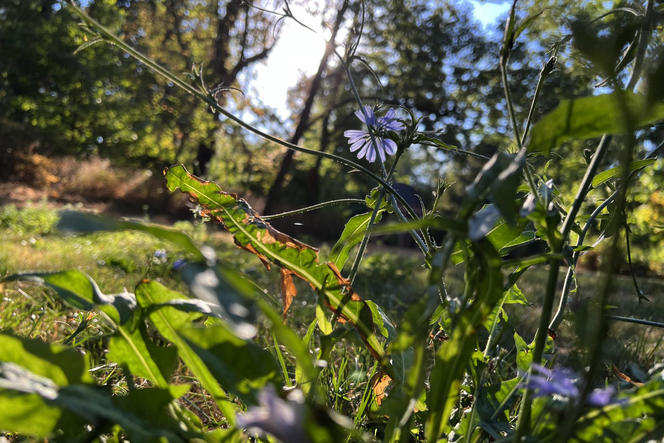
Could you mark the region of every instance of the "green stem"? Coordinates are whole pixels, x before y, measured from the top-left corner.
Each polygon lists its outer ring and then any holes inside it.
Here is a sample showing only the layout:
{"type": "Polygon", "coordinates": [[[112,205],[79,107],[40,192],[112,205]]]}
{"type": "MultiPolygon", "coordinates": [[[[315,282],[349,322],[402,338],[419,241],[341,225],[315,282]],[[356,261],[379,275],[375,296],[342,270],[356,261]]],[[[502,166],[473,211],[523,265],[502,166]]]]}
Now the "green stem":
{"type": "Polygon", "coordinates": [[[564,244],[571,229],[578,213],[592,184],[592,180],[595,176],[600,163],[611,141],[611,136],[603,135],[593,156],[590,163],[587,168],[574,200],[572,206],[568,212],[563,224],[561,232],[562,236],[562,243],[564,244]]]}
{"type": "MultiPolygon", "coordinates": [[[[552,71],[556,61],[556,57],[552,56],[542,68],[539,74],[534,94],[526,121],[524,132],[521,138],[521,146],[523,146],[527,137],[533,119],[534,113],[544,80],[548,74],[552,71]]],[[[505,82],[507,81],[505,76],[505,82]]]]}
{"type": "MultiPolygon", "coordinates": [[[[533,353],[533,363],[540,363],[542,356],[544,347],[548,333],[548,326],[552,311],[558,276],[560,259],[550,261],[546,291],[542,307],[542,311],[538,328],[535,338],[535,347],[533,353]]],[[[530,430],[530,426],[532,406],[532,390],[526,388],[522,397],[521,406],[514,439],[515,442],[520,442],[523,436],[530,430]]],[[[530,378],[530,372],[526,377],[530,378]]]]}
{"type": "Polygon", "coordinates": [[[625,322],[638,324],[643,325],[656,327],[660,328],[664,328],[664,323],[660,322],[657,322],[649,320],[640,319],[628,317],[611,315],[604,316],[608,319],[613,320],[625,322]]]}
{"type": "MultiPolygon", "coordinates": [[[[515,140],[520,153],[523,149],[523,141],[520,134],[512,99],[507,76],[507,63],[509,59],[509,54],[512,49],[507,46],[510,44],[512,36],[507,34],[510,33],[512,21],[514,21],[516,4],[518,0],[514,0],[505,27],[505,31],[499,64],[500,66],[501,78],[509,115],[515,140]]],[[[542,203],[537,189],[536,182],[529,168],[526,165],[524,172],[528,185],[538,204],[542,203]]],[[[531,105],[531,112],[534,112],[534,107],[539,94],[537,87],[531,105]]],[[[541,90],[541,83],[545,70],[540,71],[540,78],[538,81],[538,85],[541,90]]],[[[531,125],[528,121],[526,129],[531,125]]],[[[532,119],[532,113],[528,116],[532,119]]],[[[524,132],[524,139],[526,135],[524,132]]]]}
{"type": "Polygon", "coordinates": [[[341,204],[346,203],[359,203],[366,204],[365,199],[348,198],[342,199],[332,200],[301,208],[294,210],[276,214],[268,215],[262,215],[261,218],[266,221],[300,214],[316,210],[327,207],[341,204]]]}
{"type": "MultiPolygon", "coordinates": [[[[360,264],[362,260],[371,235],[371,230],[381,206],[383,199],[385,196],[385,189],[381,189],[370,218],[362,240],[355,258],[348,278],[352,285],[359,269],[360,264]]],[[[389,172],[386,171],[386,180],[390,179],[396,167],[397,162],[400,158],[401,154],[400,152],[396,157],[390,168],[389,172]]]]}

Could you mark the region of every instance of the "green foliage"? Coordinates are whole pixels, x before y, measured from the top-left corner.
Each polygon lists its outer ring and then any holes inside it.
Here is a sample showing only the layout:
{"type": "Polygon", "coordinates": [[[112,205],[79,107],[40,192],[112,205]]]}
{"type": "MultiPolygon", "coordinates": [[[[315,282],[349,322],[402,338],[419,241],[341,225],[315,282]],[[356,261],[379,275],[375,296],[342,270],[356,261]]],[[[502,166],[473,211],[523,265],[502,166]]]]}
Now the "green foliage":
{"type": "MultiPolygon", "coordinates": [[[[341,67],[353,78],[357,50],[405,45],[406,49],[394,52],[404,69],[400,78],[388,78],[395,100],[429,116],[419,121],[410,109],[410,127],[394,137],[399,143],[397,154],[382,165],[382,178],[356,161],[281,141],[231,114],[203,81],[203,69],[195,70],[195,88],[153,60],[140,54],[73,5],[69,8],[85,22],[89,36],[117,45],[172,83],[259,137],[291,149],[351,165],[369,179],[379,183],[364,202],[373,212],[350,217],[326,263],[320,262],[318,250],[274,228],[243,199],[189,173],[182,164],[165,170],[167,189],[184,192],[197,204],[197,215],[221,224],[239,248],[257,257],[265,268],[278,267],[282,302],[261,286],[259,266],[240,270],[185,233],[164,227],[65,212],[57,226],[81,233],[132,230],[165,242],[185,260],[170,261],[164,249],[147,255],[178,290],[153,277],[151,268],[134,280],[135,291],[107,294],[82,270],[13,273],[2,281],[15,286],[28,281],[48,288],[79,314],[79,327],[64,341],[71,344],[92,317],[101,318],[105,326],[100,355],[84,356],[75,346],[48,344],[4,333],[0,338],[0,429],[38,437],[94,440],[108,436],[135,441],[242,440],[257,428],[278,439],[306,442],[361,441],[381,438],[385,441],[576,440],[582,441],[660,438],[664,419],[662,368],[654,368],[634,386],[606,351],[608,322],[626,318],[605,314],[613,302],[614,275],[621,253],[618,242],[629,235],[630,185],[656,165],[652,151],[635,161],[642,140],[655,136],[652,128],[663,116],[657,93],[644,96],[634,93],[643,63],[650,62],[649,42],[661,43],[653,1],[644,10],[619,8],[596,20],[623,13],[636,17],[612,23],[603,34],[577,21],[553,51],[565,58],[574,46],[605,79],[612,92],[564,100],[533,125],[540,98],[543,85],[553,70],[554,58],[541,71],[527,117],[514,108],[525,92],[510,94],[509,58],[520,54],[516,39],[525,36],[549,14],[535,11],[522,15],[511,7],[499,61],[506,106],[497,106],[494,87],[486,91],[486,101],[468,102],[454,112],[473,114],[484,124],[494,124],[494,147],[472,157],[482,163],[452,215],[439,211],[440,194],[428,203],[393,181],[402,152],[417,152],[417,143],[462,156],[462,124],[437,138],[422,129],[442,129],[448,99],[478,83],[460,78],[432,104],[425,101],[429,72],[414,62],[419,56],[438,67],[448,50],[458,55],[482,42],[470,35],[463,44],[445,45],[445,17],[466,24],[458,10],[416,1],[409,5],[377,1],[365,26],[372,39],[366,48],[350,42],[341,67]],[[409,234],[423,254],[417,262],[424,277],[417,286],[414,268],[393,257],[364,260],[364,240],[349,275],[342,273],[353,246],[373,235],[409,234]],[[559,312],[554,314],[559,268],[565,265],[573,278],[580,252],[595,251],[597,241],[609,238],[602,256],[608,266],[591,299],[578,277],[567,281],[561,291],[559,312]],[[575,191],[570,201],[557,189],[547,161],[564,156],[567,142],[575,147],[604,134],[594,153],[584,155],[585,173],[573,175],[575,191]],[[558,326],[566,309],[575,313],[575,346],[567,356],[559,352],[558,326]],[[217,415],[205,424],[177,400],[195,389],[217,415]],[[533,317],[537,332],[515,327],[513,310],[531,303],[540,308],[533,317]],[[537,264],[547,266],[546,283],[525,290],[526,275],[538,281],[537,264]],[[114,371],[99,380],[90,374],[99,359],[114,371]],[[107,384],[111,377],[122,377],[127,389],[113,392],[107,384]],[[500,133],[506,122],[513,125],[514,141],[510,144],[500,133]],[[561,365],[574,365],[578,372],[550,370],[561,365]],[[593,195],[608,190],[597,210],[593,195]],[[609,54],[594,54],[599,44],[609,45],[609,54]],[[463,282],[448,286],[455,273],[463,273],[463,282]],[[355,276],[362,264],[370,280],[355,276]],[[185,373],[192,385],[175,384],[185,373]],[[377,227],[388,215],[397,221],[377,227]],[[422,54],[409,48],[429,46],[422,54]],[[372,288],[360,297],[358,287],[372,288]],[[631,63],[633,76],[622,72],[631,63]]],[[[141,2],[137,22],[161,35],[162,4],[149,11],[141,2]]],[[[229,46],[219,40],[216,74],[228,74],[229,46]]],[[[227,10],[248,20],[252,14],[239,2],[230,1],[227,10]]],[[[370,82],[351,84],[358,107],[370,82]]],[[[394,61],[379,51],[369,61],[381,68],[394,61]]],[[[187,31],[179,34],[179,48],[195,50],[187,31]]],[[[122,255],[113,260],[129,271],[131,263],[122,255]]],[[[206,17],[201,8],[191,7],[194,18],[206,17]]],[[[138,41],[153,48],[153,36],[138,41]]],[[[84,51],[98,49],[91,39],[84,51]]],[[[293,18],[288,6],[282,18],[293,18]]],[[[643,298],[634,274],[635,291],[643,298]]]]}
{"type": "Polygon", "coordinates": [[[39,206],[30,206],[20,209],[13,205],[7,205],[0,208],[0,229],[6,230],[16,235],[22,236],[29,235],[48,235],[55,231],[58,218],[57,213],[53,210],[39,206]]]}
{"type": "Polygon", "coordinates": [[[556,109],[544,117],[533,127],[532,138],[528,146],[529,152],[550,154],[551,149],[569,140],[593,138],[606,134],[621,134],[664,119],[664,106],[658,104],[648,107],[645,96],[622,92],[611,93],[562,101],[556,109]]]}

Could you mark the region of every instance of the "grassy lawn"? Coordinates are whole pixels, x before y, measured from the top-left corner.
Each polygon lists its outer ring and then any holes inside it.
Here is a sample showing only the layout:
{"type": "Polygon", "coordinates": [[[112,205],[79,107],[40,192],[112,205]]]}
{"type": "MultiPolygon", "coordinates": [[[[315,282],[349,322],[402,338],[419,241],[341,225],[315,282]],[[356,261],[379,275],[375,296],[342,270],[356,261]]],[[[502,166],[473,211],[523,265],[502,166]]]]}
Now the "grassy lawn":
{"type": "MultiPolygon", "coordinates": [[[[173,268],[173,263],[185,255],[172,246],[146,234],[128,231],[74,236],[62,234],[56,231],[57,214],[52,210],[36,206],[21,210],[11,207],[0,208],[0,275],[31,271],[38,272],[75,269],[86,272],[97,282],[103,292],[133,291],[134,286],[144,278],[157,280],[169,287],[187,293],[173,268]]],[[[0,289],[0,330],[49,342],[72,342],[89,354],[100,381],[121,392],[128,382],[121,376],[121,369],[107,365],[104,356],[104,337],[109,331],[102,321],[67,308],[52,292],[28,283],[5,283],[0,289]],[[72,338],[82,322],[88,326],[72,338]]],[[[381,250],[370,254],[365,260],[354,286],[359,294],[378,303],[396,322],[407,307],[420,297],[426,287],[427,272],[411,252],[400,250],[381,250]]],[[[636,380],[644,379],[645,373],[664,358],[664,329],[611,321],[604,352],[607,372],[617,369],[636,380]]],[[[198,243],[212,246],[220,259],[228,262],[251,277],[265,292],[276,308],[280,309],[279,273],[275,270],[267,271],[255,257],[235,247],[229,237],[212,226],[179,221],[175,226],[189,235],[198,243]]],[[[653,279],[640,279],[641,288],[651,301],[638,304],[631,277],[619,276],[614,278],[613,314],[664,322],[664,300],[659,296],[664,288],[664,281],[653,279]]],[[[533,337],[546,274],[546,269],[533,269],[524,275],[518,284],[529,300],[529,305],[510,305],[507,309],[510,327],[505,329],[502,339],[507,348],[513,348],[513,332],[517,332],[529,342],[533,337]]],[[[555,340],[561,364],[575,366],[584,348],[583,329],[586,314],[580,301],[563,323],[555,340]]],[[[303,335],[315,317],[316,296],[305,283],[295,281],[299,290],[286,321],[303,335]]],[[[358,370],[356,357],[351,348],[335,350],[335,366],[345,372],[329,379],[351,380],[360,388],[367,375],[358,370]]],[[[195,389],[182,400],[209,424],[213,426],[220,415],[200,391],[195,389]]],[[[582,273],[578,275],[580,300],[591,300],[603,276],[597,273],[582,273]]],[[[462,267],[455,267],[448,273],[447,290],[450,296],[460,296],[463,289],[462,267]]],[[[258,341],[266,347],[274,348],[271,332],[260,324],[258,341]]],[[[186,370],[182,367],[177,376],[183,382],[191,381],[186,370]]],[[[559,284],[565,275],[561,269],[559,284]]]]}

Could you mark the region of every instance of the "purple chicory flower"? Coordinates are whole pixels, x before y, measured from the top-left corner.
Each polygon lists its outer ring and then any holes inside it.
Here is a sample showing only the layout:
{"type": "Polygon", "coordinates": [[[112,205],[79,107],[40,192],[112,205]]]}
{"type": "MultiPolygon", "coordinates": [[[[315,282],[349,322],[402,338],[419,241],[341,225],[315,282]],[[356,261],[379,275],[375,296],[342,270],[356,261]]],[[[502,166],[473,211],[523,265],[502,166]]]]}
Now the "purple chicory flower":
{"type": "Polygon", "coordinates": [[[535,391],[534,397],[557,394],[569,398],[575,398],[579,396],[579,389],[575,384],[576,374],[571,370],[564,368],[559,368],[549,369],[538,364],[531,365],[538,375],[532,374],[526,387],[535,391]]]}
{"type": "Polygon", "coordinates": [[[311,441],[306,432],[304,420],[305,413],[304,398],[300,390],[295,390],[290,393],[287,401],[282,399],[277,395],[273,386],[269,385],[258,394],[259,406],[251,407],[243,414],[237,415],[237,426],[246,429],[253,434],[268,433],[284,442],[307,443],[311,441]]]}
{"type": "Polygon", "coordinates": [[[615,386],[606,386],[608,387],[594,389],[588,396],[586,401],[590,406],[599,407],[603,407],[613,402],[616,391],[615,386]]]}
{"type": "Polygon", "coordinates": [[[405,129],[405,126],[395,118],[395,110],[391,107],[383,117],[377,117],[371,107],[366,105],[362,108],[354,113],[361,121],[367,125],[368,129],[364,130],[348,130],[344,132],[344,136],[347,137],[351,152],[359,151],[357,154],[358,159],[366,158],[368,162],[375,162],[377,153],[383,163],[386,159],[386,155],[392,155],[396,153],[397,149],[397,145],[395,141],[389,138],[383,136],[386,131],[399,131],[405,129]],[[373,142],[370,133],[370,129],[374,133],[373,142]]]}
{"type": "MultiPolygon", "coordinates": [[[[581,394],[581,392],[576,383],[578,378],[576,373],[569,369],[565,368],[558,368],[550,369],[538,364],[533,364],[532,367],[534,371],[525,387],[535,391],[534,397],[553,395],[559,395],[567,398],[571,400],[578,400],[581,394]]],[[[603,407],[609,404],[622,401],[615,399],[616,391],[615,386],[606,386],[608,387],[594,389],[586,399],[586,404],[593,407],[603,407]]]]}

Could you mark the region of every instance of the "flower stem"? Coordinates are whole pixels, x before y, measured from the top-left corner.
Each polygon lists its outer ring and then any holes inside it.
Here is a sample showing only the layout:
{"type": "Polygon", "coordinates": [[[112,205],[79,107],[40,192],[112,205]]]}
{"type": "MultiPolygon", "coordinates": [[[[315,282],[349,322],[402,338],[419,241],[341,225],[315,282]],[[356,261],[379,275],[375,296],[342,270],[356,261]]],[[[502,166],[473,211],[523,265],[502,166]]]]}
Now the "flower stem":
{"type": "Polygon", "coordinates": [[[267,221],[271,220],[309,212],[323,208],[331,206],[339,205],[345,203],[359,203],[366,204],[365,199],[348,198],[340,199],[332,200],[301,208],[276,214],[268,215],[262,215],[261,218],[267,221]]]}

